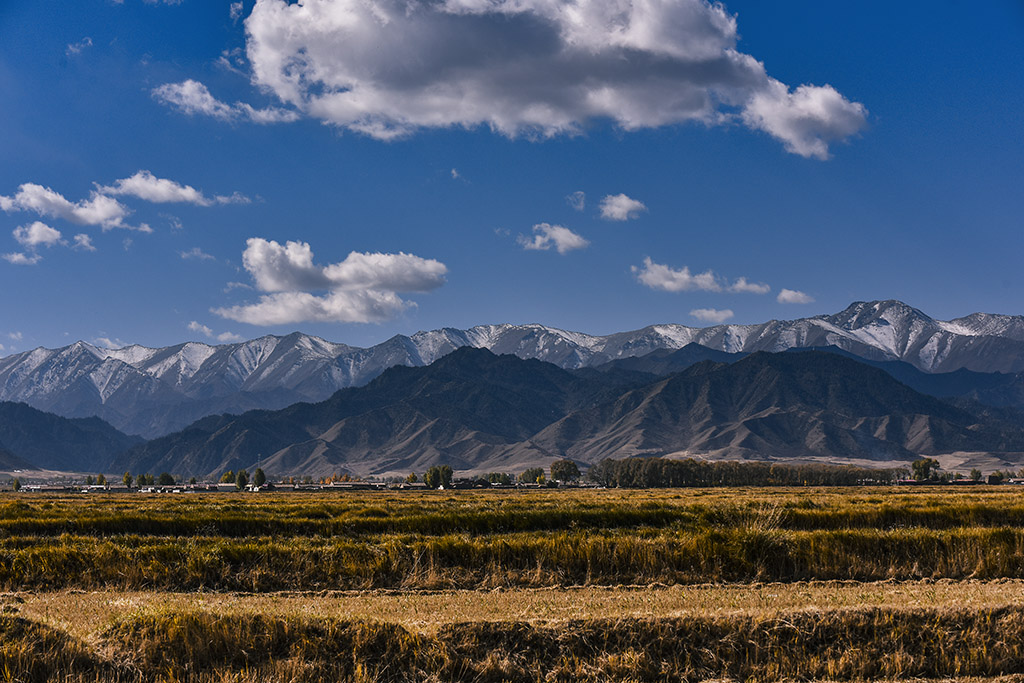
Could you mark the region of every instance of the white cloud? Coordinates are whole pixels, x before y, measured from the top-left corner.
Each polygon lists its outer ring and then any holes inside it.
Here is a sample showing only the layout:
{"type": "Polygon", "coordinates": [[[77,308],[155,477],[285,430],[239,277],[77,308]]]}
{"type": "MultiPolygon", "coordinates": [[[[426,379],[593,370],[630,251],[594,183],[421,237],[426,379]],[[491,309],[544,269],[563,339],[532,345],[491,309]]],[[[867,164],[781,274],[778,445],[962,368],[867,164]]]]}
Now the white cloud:
{"type": "Polygon", "coordinates": [[[35,265],[40,261],[42,257],[34,253],[29,254],[25,253],[14,252],[0,255],[0,257],[12,264],[17,265],[35,265]]]}
{"type": "Polygon", "coordinates": [[[229,195],[219,195],[215,196],[215,201],[219,204],[251,204],[253,199],[236,191],[229,195]]]}
{"type": "Polygon", "coordinates": [[[777,296],[777,302],[785,304],[805,304],[812,303],[816,300],[809,295],[800,291],[783,288],[777,296]]]}
{"type": "Polygon", "coordinates": [[[571,251],[586,248],[590,243],[581,236],[562,226],[545,223],[541,223],[533,226],[534,234],[532,238],[526,235],[519,235],[517,242],[526,250],[549,250],[554,247],[560,255],[571,251]]]}
{"type": "Polygon", "coordinates": [[[216,257],[210,254],[203,252],[199,247],[195,247],[190,250],[179,252],[180,258],[188,260],[192,259],[197,260],[216,260],[216,257]]]}
{"type": "Polygon", "coordinates": [[[607,220],[623,221],[636,218],[642,212],[647,211],[647,207],[639,200],[633,199],[624,194],[608,195],[603,198],[600,203],[600,207],[601,217],[607,220]]]}
{"type": "Polygon", "coordinates": [[[189,331],[198,332],[202,334],[207,337],[213,337],[214,333],[212,329],[207,326],[203,325],[196,321],[191,321],[188,326],[189,331]]]}
{"type": "Polygon", "coordinates": [[[15,331],[17,332],[12,332],[7,335],[10,340],[15,341],[21,341],[23,338],[23,333],[19,331],[15,331]]]}
{"type": "Polygon", "coordinates": [[[69,201],[64,196],[50,188],[33,183],[23,183],[13,197],[0,196],[0,208],[6,212],[19,211],[30,211],[42,216],[54,217],[82,225],[99,225],[105,230],[116,228],[125,228],[148,232],[153,231],[145,224],[133,228],[122,222],[130,213],[128,208],[111,197],[98,192],[93,192],[89,199],[76,202],[69,201]]]}
{"type": "Polygon", "coordinates": [[[243,2],[239,1],[237,2],[232,2],[229,7],[230,18],[234,21],[237,21],[241,16],[243,12],[243,2]]]}
{"type": "Polygon", "coordinates": [[[719,324],[733,317],[735,313],[729,309],[720,310],[708,308],[696,309],[690,311],[690,315],[699,320],[712,323],[719,324]]]}
{"type": "Polygon", "coordinates": [[[728,287],[728,291],[735,293],[767,294],[771,289],[769,285],[762,283],[754,283],[750,282],[744,277],[739,277],[733,284],[728,287]]]}
{"type": "Polygon", "coordinates": [[[40,246],[50,247],[59,244],[63,242],[61,232],[39,221],[32,222],[32,224],[18,227],[13,231],[13,235],[16,241],[23,246],[33,250],[40,246]]]}
{"type": "Polygon", "coordinates": [[[112,339],[102,336],[93,339],[93,344],[98,347],[108,349],[119,349],[129,345],[128,343],[116,338],[112,339]]]}
{"type": "Polygon", "coordinates": [[[576,211],[582,211],[585,209],[586,199],[585,193],[582,191],[576,191],[566,196],[567,203],[576,211]]]}
{"type": "Polygon", "coordinates": [[[674,269],[666,265],[654,263],[648,256],[640,267],[633,266],[632,271],[641,283],[651,288],[671,292],[690,291],[699,290],[717,292],[721,291],[722,287],[716,275],[710,270],[697,274],[692,274],[689,268],[685,266],[681,269],[674,269]]]}
{"type": "Polygon", "coordinates": [[[87,36],[75,43],[68,44],[66,48],[66,55],[71,56],[79,54],[84,50],[92,46],[93,44],[92,38],[87,36]]]}
{"type": "Polygon", "coordinates": [[[248,64],[241,47],[235,47],[235,48],[223,50],[214,64],[226,70],[241,76],[248,78],[248,64]]]}
{"type": "MultiPolygon", "coordinates": [[[[823,158],[819,149],[864,127],[866,110],[829,87],[801,86],[794,92],[768,75],[760,61],[737,50],[737,21],[721,4],[700,0],[440,0],[436,2],[396,0],[304,0],[260,0],[245,21],[248,56],[255,84],[306,115],[384,140],[426,128],[487,126],[508,136],[575,134],[594,121],[608,120],[628,131],[698,121],[712,126],[737,120],[777,137],[794,153],[823,158]]],[[[192,85],[189,98],[166,92],[164,100],[189,112],[233,119],[232,108],[192,85]]]]}
{"type": "Polygon", "coordinates": [[[188,330],[199,333],[209,338],[213,338],[222,343],[228,343],[240,341],[244,338],[232,332],[215,333],[211,328],[196,321],[191,321],[188,325],[188,330]]]}
{"type": "Polygon", "coordinates": [[[288,324],[303,322],[380,322],[394,317],[413,304],[398,297],[399,293],[428,292],[444,284],[447,267],[441,262],[403,253],[393,254],[352,252],[341,262],[326,266],[315,265],[309,243],[288,241],[285,245],[259,238],[250,238],[243,254],[243,265],[252,277],[257,289],[265,293],[256,303],[212,310],[216,314],[235,321],[258,325],[288,324]]]}
{"type": "Polygon", "coordinates": [[[82,233],[74,235],[72,248],[77,250],[93,252],[96,251],[96,247],[92,243],[91,237],[89,235],[82,233]]]}
{"type": "Polygon", "coordinates": [[[731,284],[710,270],[695,274],[686,266],[676,269],[663,264],[659,264],[646,257],[642,265],[630,268],[640,282],[650,288],[669,292],[698,291],[764,294],[771,290],[768,285],[751,283],[744,277],[738,278],[731,284]]]}
{"type": "Polygon", "coordinates": [[[762,130],[782,141],[787,151],[803,156],[824,160],[829,158],[829,143],[836,140],[843,140],[859,132],[865,125],[867,111],[864,105],[847,100],[830,85],[820,86],[800,85],[792,94],[786,85],[774,79],[769,79],[769,86],[755,93],[743,111],[743,120],[749,127],[762,130]]]}
{"type": "Polygon", "coordinates": [[[202,192],[188,185],[183,185],[172,180],[155,177],[149,170],[140,170],[130,177],[115,181],[113,185],[99,188],[100,193],[112,195],[130,195],[154,203],[184,202],[204,206],[212,205],[213,201],[204,196],[202,192]]]}
{"type": "Polygon", "coordinates": [[[450,172],[452,180],[456,180],[462,178],[457,170],[458,169],[452,168],[450,172]]]}
{"type": "Polygon", "coordinates": [[[180,83],[168,83],[153,89],[152,94],[157,100],[169,105],[188,115],[204,115],[227,121],[242,119],[263,124],[296,121],[300,115],[295,111],[279,108],[257,109],[246,103],[238,102],[233,105],[217,100],[203,84],[195,80],[189,79],[180,83]]]}

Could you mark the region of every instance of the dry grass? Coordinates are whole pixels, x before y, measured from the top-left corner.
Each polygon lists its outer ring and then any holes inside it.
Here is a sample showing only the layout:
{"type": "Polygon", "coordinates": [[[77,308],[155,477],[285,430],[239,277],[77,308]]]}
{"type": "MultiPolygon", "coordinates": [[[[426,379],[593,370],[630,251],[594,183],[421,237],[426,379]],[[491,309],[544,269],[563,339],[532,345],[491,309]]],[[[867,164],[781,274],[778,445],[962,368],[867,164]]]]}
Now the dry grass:
{"type": "Polygon", "coordinates": [[[650,491],[357,493],[281,496],[0,496],[0,584],[13,592],[0,595],[0,681],[190,681],[200,683],[424,681],[569,681],[838,680],[1002,678],[1022,683],[1024,671],[1024,490],[988,487],[969,489],[704,489],[650,491]]]}
{"type": "Polygon", "coordinates": [[[479,588],[543,586],[848,579],[861,580],[932,578],[1024,578],[1024,490],[1013,487],[967,489],[702,489],[636,491],[438,492],[415,494],[364,492],[300,495],[258,495],[0,497],[0,588],[7,590],[81,588],[274,591],[284,589],[479,588]]]}
{"type": "Polygon", "coordinates": [[[248,613],[216,614],[207,610],[124,615],[99,633],[92,647],[49,627],[14,616],[0,617],[0,674],[11,680],[78,680],[371,681],[705,681],[711,679],[758,681],[793,680],[863,680],[1013,675],[1024,673],[1024,605],[992,608],[866,608],[607,618],[580,618],[555,622],[485,621],[447,623],[427,633],[389,622],[248,613]]]}
{"type": "Polygon", "coordinates": [[[830,611],[860,608],[899,609],[942,609],[951,606],[975,610],[1024,605],[1024,580],[977,581],[942,581],[917,582],[811,582],[678,586],[634,586],[482,591],[419,591],[283,592],[266,594],[87,591],[67,591],[0,595],[0,604],[27,618],[92,642],[100,632],[119,619],[187,613],[205,613],[219,617],[262,615],[268,618],[388,622],[414,631],[432,634],[447,624],[478,621],[553,624],[576,619],[617,620],[621,619],[743,615],[763,617],[797,611],[830,611]]]}

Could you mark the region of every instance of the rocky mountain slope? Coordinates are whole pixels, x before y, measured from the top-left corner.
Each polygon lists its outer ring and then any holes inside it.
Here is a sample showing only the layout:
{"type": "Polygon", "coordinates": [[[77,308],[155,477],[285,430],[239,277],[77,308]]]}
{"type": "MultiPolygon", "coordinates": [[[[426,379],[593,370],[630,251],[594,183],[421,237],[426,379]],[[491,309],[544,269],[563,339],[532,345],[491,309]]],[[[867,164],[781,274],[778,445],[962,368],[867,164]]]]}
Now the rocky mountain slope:
{"type": "Polygon", "coordinates": [[[175,431],[204,416],[226,412],[237,414],[253,408],[279,409],[298,401],[322,401],[339,389],[364,385],[391,366],[425,366],[460,347],[467,346],[546,361],[567,369],[599,366],[611,361],[642,356],[658,350],[675,351],[694,343],[726,354],[833,346],[869,360],[900,360],[928,373],[957,371],[1018,373],[1024,370],[1024,317],[979,313],[949,321],[939,321],[899,301],[857,302],[838,314],[751,325],[720,325],[704,328],[668,324],[597,337],[539,325],[484,325],[465,330],[448,328],[395,337],[370,348],[358,348],[297,333],[217,346],[192,342],[158,349],[135,346],[109,350],[82,342],[54,350],[40,348],[0,359],[0,400],[19,401],[67,417],[99,416],[124,432],[153,437],[175,431]]]}
{"type": "Polygon", "coordinates": [[[592,464],[606,457],[685,454],[724,458],[772,458],[782,460],[906,463],[920,455],[968,451],[1012,453],[1024,450],[1024,430],[977,415],[911,389],[880,370],[837,354],[820,352],[756,353],[730,364],[704,361],[672,375],[630,383],[597,371],[571,372],[546,363],[464,347],[425,368],[393,367],[365,387],[342,390],[322,403],[295,405],[281,411],[254,411],[243,415],[205,418],[185,430],[133,449],[113,463],[111,470],[152,471],[167,470],[186,475],[213,476],[227,469],[260,465],[269,473],[319,475],[344,472],[365,476],[404,473],[443,463],[464,471],[503,471],[548,464],[561,456],[592,464]]]}
{"type": "Polygon", "coordinates": [[[0,461],[0,470],[35,468],[68,471],[109,472],[106,467],[115,456],[140,443],[141,439],[123,434],[98,418],[68,419],[41,411],[22,403],[0,402],[0,451],[6,449],[13,460],[5,465],[0,461]]]}

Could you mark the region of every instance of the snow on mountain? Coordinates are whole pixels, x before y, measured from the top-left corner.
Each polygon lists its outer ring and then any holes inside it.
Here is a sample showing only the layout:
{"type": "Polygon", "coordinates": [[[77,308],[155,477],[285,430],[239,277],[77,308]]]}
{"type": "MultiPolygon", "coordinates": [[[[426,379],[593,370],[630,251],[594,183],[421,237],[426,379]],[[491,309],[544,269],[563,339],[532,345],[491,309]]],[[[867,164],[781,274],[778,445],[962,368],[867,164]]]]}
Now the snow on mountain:
{"type": "Polygon", "coordinates": [[[39,348],[0,359],[0,400],[19,401],[69,417],[99,415],[124,432],[153,436],[182,427],[203,415],[261,407],[279,408],[291,402],[322,400],[341,388],[364,385],[390,366],[424,366],[462,346],[486,348],[493,352],[543,360],[571,370],[663,349],[677,350],[693,342],[725,352],[781,351],[792,348],[835,346],[873,360],[904,360],[927,372],[946,372],[963,368],[983,372],[1018,372],[1024,370],[1024,317],[978,313],[949,321],[939,321],[900,301],[855,302],[839,313],[789,321],[774,321],[753,325],[717,325],[700,329],[676,324],[653,325],[639,330],[596,336],[535,324],[480,325],[466,330],[448,328],[396,336],[370,348],[358,348],[298,333],[215,346],[192,342],[156,349],[138,346],[106,350],[80,341],[56,350],[39,348]]]}

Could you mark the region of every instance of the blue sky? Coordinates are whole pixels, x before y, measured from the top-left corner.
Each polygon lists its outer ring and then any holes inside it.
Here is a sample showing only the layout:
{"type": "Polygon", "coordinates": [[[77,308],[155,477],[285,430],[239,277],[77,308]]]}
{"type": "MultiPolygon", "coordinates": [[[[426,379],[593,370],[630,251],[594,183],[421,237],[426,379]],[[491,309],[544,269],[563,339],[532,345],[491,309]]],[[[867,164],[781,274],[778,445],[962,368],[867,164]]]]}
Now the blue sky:
{"type": "Polygon", "coordinates": [[[98,0],[50,3],[9,0],[0,5],[0,354],[83,340],[163,346],[191,339],[213,343],[300,330],[353,345],[370,345],[402,332],[500,322],[535,322],[599,335],[659,323],[753,322],[836,312],[855,300],[899,298],[943,320],[977,311],[1023,314],[1024,6],[1019,2],[903,4],[745,1],[713,6],[697,0],[452,0],[407,5],[393,0],[205,1],[98,0]]]}

